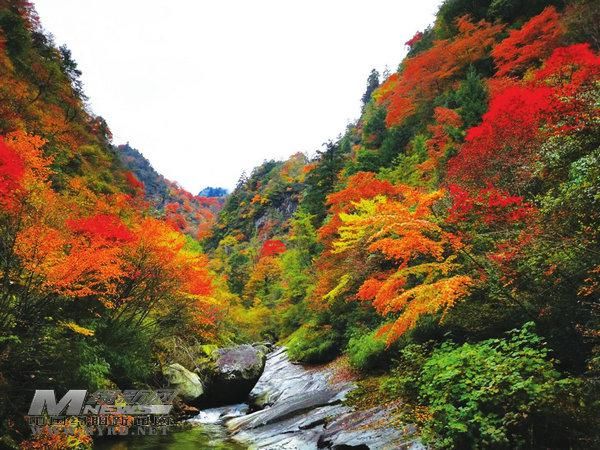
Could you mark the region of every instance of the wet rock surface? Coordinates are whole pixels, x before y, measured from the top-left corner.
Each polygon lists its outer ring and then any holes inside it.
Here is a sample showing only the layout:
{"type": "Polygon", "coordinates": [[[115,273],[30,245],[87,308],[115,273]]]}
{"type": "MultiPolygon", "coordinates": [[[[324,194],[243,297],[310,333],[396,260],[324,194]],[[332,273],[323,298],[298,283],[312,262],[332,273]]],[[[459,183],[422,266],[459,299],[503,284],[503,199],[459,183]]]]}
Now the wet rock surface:
{"type": "Polygon", "coordinates": [[[415,437],[415,428],[409,425],[402,430],[389,426],[388,413],[384,408],[377,407],[362,411],[352,411],[341,415],[331,421],[323,431],[319,441],[319,448],[331,448],[335,449],[348,448],[383,449],[405,449],[416,450],[425,448],[415,437]]]}
{"type": "MultiPolygon", "coordinates": [[[[333,388],[329,380],[332,374],[327,370],[320,370],[316,368],[308,368],[299,364],[295,364],[289,361],[285,348],[279,348],[268,355],[264,373],[250,393],[250,397],[251,405],[261,398],[263,406],[272,405],[277,401],[281,401],[301,393],[318,391],[333,388]]],[[[336,385],[339,388],[351,389],[352,385],[349,383],[336,385]]]]}
{"type": "Polygon", "coordinates": [[[265,408],[246,414],[238,405],[233,407],[233,412],[224,407],[204,411],[195,419],[201,423],[221,423],[226,426],[232,439],[255,449],[276,450],[343,449],[408,449],[413,450],[426,448],[414,437],[414,430],[410,426],[402,429],[388,425],[389,413],[383,406],[363,411],[357,411],[341,403],[346,394],[355,387],[351,382],[334,382],[332,369],[325,368],[307,368],[290,362],[284,349],[277,349],[268,355],[264,372],[250,394],[250,404],[252,408],[265,408]]]}

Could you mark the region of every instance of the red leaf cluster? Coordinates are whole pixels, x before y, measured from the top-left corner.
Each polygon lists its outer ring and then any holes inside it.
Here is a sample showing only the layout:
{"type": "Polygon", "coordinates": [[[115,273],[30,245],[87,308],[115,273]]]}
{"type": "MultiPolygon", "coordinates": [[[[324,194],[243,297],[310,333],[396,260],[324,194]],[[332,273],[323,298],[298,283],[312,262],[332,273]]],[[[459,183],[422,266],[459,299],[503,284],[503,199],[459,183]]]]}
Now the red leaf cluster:
{"type": "Polygon", "coordinates": [[[123,223],[120,218],[114,215],[106,214],[98,214],[90,217],[78,219],[71,219],[67,221],[67,227],[73,232],[82,234],[91,239],[97,239],[110,242],[130,242],[134,239],[134,235],[123,223]]]}
{"type": "Polygon", "coordinates": [[[455,184],[449,185],[449,190],[452,201],[449,218],[450,222],[461,221],[472,219],[479,220],[487,225],[496,224],[509,224],[522,221],[526,219],[533,208],[526,202],[522,196],[515,196],[489,185],[485,188],[472,193],[455,184]]]}
{"type": "Polygon", "coordinates": [[[416,32],[414,36],[406,42],[405,41],[405,45],[412,48],[413,46],[422,40],[424,36],[423,32],[419,31],[417,32],[416,32]]]}
{"type": "Polygon", "coordinates": [[[4,208],[9,210],[14,208],[14,193],[19,187],[23,178],[25,171],[24,163],[16,152],[12,148],[8,146],[4,140],[0,138],[0,205],[4,208]]]}
{"type": "Polygon", "coordinates": [[[496,35],[503,29],[503,25],[493,25],[485,21],[473,23],[468,16],[463,16],[456,21],[460,33],[454,39],[436,40],[431,48],[406,61],[401,72],[388,78],[376,92],[374,96],[378,102],[387,105],[388,111],[386,122],[388,127],[400,124],[414,112],[416,104],[425,100],[430,100],[445,90],[461,71],[470,64],[484,57],[489,48],[495,41],[496,35]]]}
{"type": "Polygon", "coordinates": [[[531,19],[518,30],[511,30],[508,37],[498,44],[492,51],[492,55],[498,68],[496,76],[515,75],[523,73],[527,68],[549,56],[555,48],[559,45],[560,39],[564,33],[564,29],[560,21],[560,16],[554,7],[548,7],[541,13],[531,19]]]}
{"type": "Polygon", "coordinates": [[[285,252],[286,251],[286,247],[285,243],[280,240],[268,240],[264,242],[261,248],[260,253],[260,257],[276,256],[285,252]]]}
{"type": "Polygon", "coordinates": [[[495,184],[504,179],[515,180],[514,171],[530,158],[541,138],[540,128],[552,115],[556,108],[556,102],[550,87],[532,87],[512,86],[491,99],[488,112],[484,115],[482,123],[468,131],[465,142],[459,154],[450,161],[448,167],[448,177],[456,182],[479,185],[495,184]]]}

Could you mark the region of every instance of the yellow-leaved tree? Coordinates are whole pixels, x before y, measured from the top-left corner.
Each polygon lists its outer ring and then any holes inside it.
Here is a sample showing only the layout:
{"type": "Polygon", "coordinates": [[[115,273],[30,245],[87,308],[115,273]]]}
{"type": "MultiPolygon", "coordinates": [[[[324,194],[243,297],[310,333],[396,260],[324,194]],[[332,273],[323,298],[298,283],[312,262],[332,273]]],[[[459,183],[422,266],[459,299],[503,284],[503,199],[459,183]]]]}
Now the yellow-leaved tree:
{"type": "Polygon", "coordinates": [[[463,245],[459,237],[441,228],[431,208],[445,195],[443,190],[429,192],[403,185],[397,186],[399,195],[393,197],[379,196],[354,202],[351,211],[340,214],[341,224],[338,229],[338,238],[332,243],[333,253],[343,253],[359,246],[365,246],[370,255],[380,254],[391,269],[376,273],[363,282],[356,295],[360,300],[370,301],[381,315],[397,315],[394,322],[382,328],[381,332],[387,334],[387,342],[391,343],[413,326],[422,315],[445,311],[466,295],[473,282],[472,277],[460,273],[461,266],[457,261],[457,254],[463,245]]]}

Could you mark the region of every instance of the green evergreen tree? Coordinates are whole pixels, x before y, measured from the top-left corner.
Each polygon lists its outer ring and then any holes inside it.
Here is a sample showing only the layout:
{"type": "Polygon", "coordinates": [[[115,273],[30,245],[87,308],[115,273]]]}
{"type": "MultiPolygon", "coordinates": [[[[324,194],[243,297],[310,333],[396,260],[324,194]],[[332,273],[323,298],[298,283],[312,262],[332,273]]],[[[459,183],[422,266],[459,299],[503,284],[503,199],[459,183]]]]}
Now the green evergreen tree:
{"type": "Polygon", "coordinates": [[[362,97],[362,103],[364,108],[371,98],[372,93],[375,91],[380,84],[379,78],[380,76],[379,72],[375,69],[372,69],[367,79],[367,87],[365,92],[362,97]]]}
{"type": "Polygon", "coordinates": [[[314,216],[315,227],[319,227],[327,215],[326,196],[333,191],[338,179],[338,175],[344,166],[345,156],[349,149],[342,141],[334,142],[330,141],[325,144],[325,151],[317,151],[316,166],[313,170],[309,172],[306,178],[306,189],[302,204],[304,210],[314,216]]]}
{"type": "Polygon", "coordinates": [[[460,109],[459,112],[465,127],[469,128],[479,123],[483,114],[487,111],[488,95],[487,90],[482,79],[473,66],[471,66],[468,71],[465,80],[461,83],[459,88],[455,94],[455,102],[460,109]]]}

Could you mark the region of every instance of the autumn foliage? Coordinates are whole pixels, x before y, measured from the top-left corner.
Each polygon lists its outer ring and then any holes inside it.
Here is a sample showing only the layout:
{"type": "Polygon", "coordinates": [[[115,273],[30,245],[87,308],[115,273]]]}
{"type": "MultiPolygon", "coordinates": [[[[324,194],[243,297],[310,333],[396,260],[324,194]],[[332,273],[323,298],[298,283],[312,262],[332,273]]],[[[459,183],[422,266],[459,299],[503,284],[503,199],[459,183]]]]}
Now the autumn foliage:
{"type": "Polygon", "coordinates": [[[427,130],[431,133],[431,137],[427,141],[427,147],[428,159],[419,166],[420,170],[422,170],[425,177],[431,176],[431,172],[438,170],[443,162],[449,150],[456,144],[455,139],[452,135],[452,131],[459,130],[462,124],[462,120],[459,114],[454,110],[442,107],[436,107],[434,111],[434,117],[435,123],[429,126],[427,130]]]}
{"type": "Polygon", "coordinates": [[[286,248],[285,244],[279,240],[268,240],[263,243],[260,253],[261,257],[268,256],[275,256],[285,252],[286,248]]]}
{"type": "Polygon", "coordinates": [[[386,126],[400,125],[406,119],[415,112],[415,107],[418,102],[430,100],[447,88],[456,77],[471,64],[484,57],[487,51],[495,41],[497,36],[503,29],[503,25],[493,25],[485,21],[474,23],[467,15],[457,19],[458,34],[455,38],[435,41],[431,49],[425,51],[405,61],[401,72],[393,75],[385,81],[375,94],[376,101],[387,106],[386,126]]]}
{"type": "Polygon", "coordinates": [[[466,184],[480,179],[485,183],[500,184],[506,187],[510,184],[514,187],[526,181],[531,173],[525,164],[533,159],[534,153],[544,139],[553,134],[575,127],[580,120],[589,121],[594,114],[590,108],[595,108],[577,98],[577,93],[582,93],[591,88],[591,83],[598,77],[600,64],[598,57],[592,53],[587,45],[581,44],[555,50],[542,68],[535,72],[533,80],[528,83],[511,86],[497,92],[491,99],[488,112],[484,115],[482,124],[468,130],[464,145],[457,157],[450,161],[448,172],[450,177],[466,184]]]}
{"type": "Polygon", "coordinates": [[[450,161],[448,172],[451,179],[459,179],[465,183],[481,180],[494,184],[527,177],[527,173],[515,173],[523,165],[518,163],[528,159],[543,137],[541,127],[555,111],[555,100],[552,95],[552,91],[548,86],[531,87],[515,86],[506,89],[491,99],[488,111],[484,116],[482,124],[469,130],[465,140],[465,144],[457,157],[450,161]]]}
{"type": "Polygon", "coordinates": [[[15,207],[13,197],[15,192],[19,187],[24,174],[24,166],[23,162],[16,152],[11,148],[2,140],[0,143],[0,199],[2,203],[2,207],[6,209],[11,209],[15,207]]]}
{"type": "Polygon", "coordinates": [[[355,203],[353,212],[341,215],[342,224],[338,230],[339,238],[333,242],[333,252],[340,254],[364,239],[368,253],[380,253],[393,264],[394,269],[374,274],[364,281],[357,292],[358,299],[371,301],[376,310],[383,315],[400,313],[392,324],[384,327],[382,331],[387,333],[387,342],[391,343],[413,326],[421,316],[450,308],[458,301],[466,296],[473,281],[468,275],[454,274],[461,266],[456,263],[457,253],[463,246],[458,236],[445,231],[435,221],[430,208],[445,195],[441,190],[427,193],[405,186],[397,186],[399,197],[395,200],[380,196],[355,203]],[[413,277],[423,278],[424,282],[414,285],[413,277]]]}
{"type": "MultiPolygon", "coordinates": [[[[166,224],[155,219],[146,218],[122,196],[101,197],[84,190],[84,199],[56,193],[51,188],[48,181],[50,175],[49,162],[42,154],[43,140],[18,131],[5,137],[0,148],[3,159],[4,187],[1,198],[4,205],[3,220],[11,225],[3,239],[14,240],[11,258],[18,258],[18,265],[6,275],[11,277],[21,270],[27,270],[30,288],[74,298],[95,298],[110,310],[128,309],[130,303],[135,303],[139,311],[149,313],[163,302],[179,295],[189,298],[188,308],[196,312],[197,303],[205,301],[212,292],[211,279],[205,257],[185,248],[186,239],[166,224]]],[[[208,321],[199,317],[204,322],[201,332],[206,333],[216,313],[207,311],[208,321]]]]}
{"type": "MultiPolygon", "coordinates": [[[[43,32],[30,1],[0,1],[0,399],[0,433],[24,438],[10,428],[31,400],[23,397],[34,385],[79,386],[96,389],[157,383],[161,365],[185,361],[191,371],[204,358],[205,344],[231,345],[244,342],[284,342],[292,359],[307,363],[324,363],[346,353],[334,366],[352,365],[342,372],[362,375],[363,390],[374,405],[400,404],[431,448],[600,448],[597,375],[600,371],[599,297],[600,65],[597,1],[443,1],[433,26],[407,40],[408,57],[379,84],[379,74],[372,70],[359,119],[312,157],[298,153],[283,161],[266,161],[242,178],[228,198],[195,196],[155,172],[140,153],[126,145],[115,148],[105,120],[90,113],[76,66],[67,48],[56,48],[51,37],[43,32]]],[[[23,447],[65,446],[63,437],[44,436],[23,442],[23,447]]]]}
{"type": "Polygon", "coordinates": [[[519,29],[510,31],[508,37],[494,47],[491,53],[498,68],[496,76],[521,75],[531,66],[538,64],[551,54],[554,49],[559,45],[560,39],[564,33],[564,28],[560,21],[560,16],[554,7],[548,7],[540,14],[531,19],[519,29]]]}

